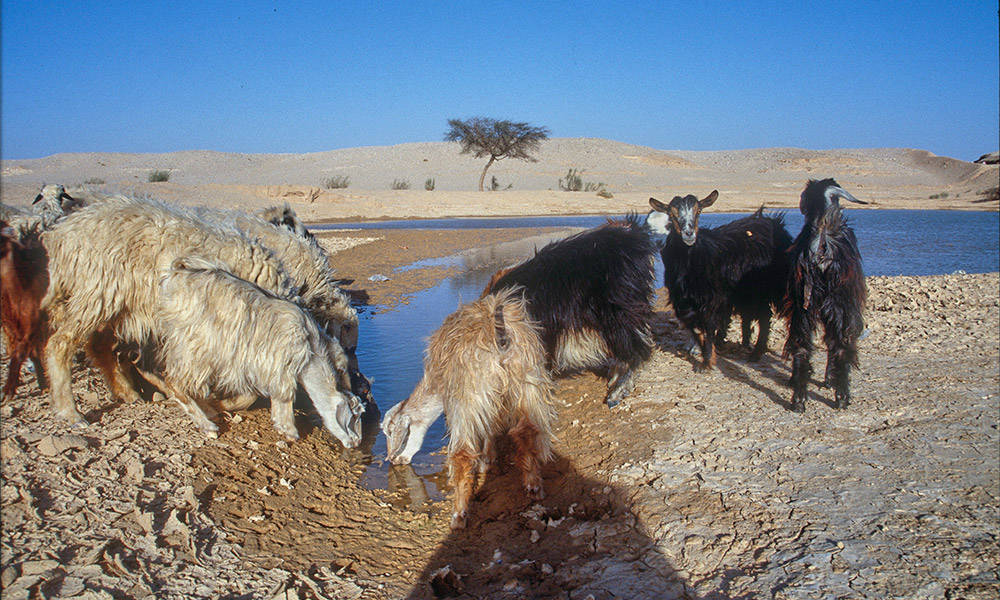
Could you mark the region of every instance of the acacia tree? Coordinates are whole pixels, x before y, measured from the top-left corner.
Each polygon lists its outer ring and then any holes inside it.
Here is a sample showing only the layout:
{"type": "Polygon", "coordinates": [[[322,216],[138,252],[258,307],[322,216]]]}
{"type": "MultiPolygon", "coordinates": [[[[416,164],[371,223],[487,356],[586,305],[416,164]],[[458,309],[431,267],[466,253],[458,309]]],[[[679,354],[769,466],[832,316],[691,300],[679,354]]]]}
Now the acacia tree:
{"type": "Polygon", "coordinates": [[[444,137],[445,141],[456,141],[461,143],[461,154],[471,153],[477,158],[490,157],[479,178],[479,190],[484,192],[484,182],[487,171],[494,162],[506,158],[537,162],[532,154],[538,150],[542,141],[548,138],[549,130],[544,127],[536,127],[526,123],[517,123],[505,120],[501,121],[482,117],[475,117],[467,120],[453,119],[447,120],[450,128],[444,137]]]}

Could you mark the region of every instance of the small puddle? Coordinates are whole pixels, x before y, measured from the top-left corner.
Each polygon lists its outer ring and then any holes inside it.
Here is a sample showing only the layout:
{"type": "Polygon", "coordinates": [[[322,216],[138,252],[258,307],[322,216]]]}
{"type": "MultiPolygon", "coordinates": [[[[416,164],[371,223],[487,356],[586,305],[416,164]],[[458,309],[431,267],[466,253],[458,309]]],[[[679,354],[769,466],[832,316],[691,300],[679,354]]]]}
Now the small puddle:
{"type": "MultiPolygon", "coordinates": [[[[459,305],[476,300],[491,277],[502,266],[520,261],[532,255],[537,248],[577,231],[573,229],[467,251],[453,256],[421,260],[396,269],[394,273],[429,267],[459,267],[461,272],[443,280],[435,286],[412,295],[408,302],[389,310],[377,305],[360,315],[360,335],[357,354],[361,369],[371,381],[373,394],[383,415],[393,406],[407,398],[423,374],[423,358],[427,339],[459,305]]],[[[443,470],[445,456],[441,449],[446,443],[446,425],[443,417],[437,420],[428,431],[421,450],[415,455],[409,468],[394,467],[384,460],[386,455],[386,439],[379,428],[371,451],[371,459],[360,482],[368,489],[392,489],[406,492],[413,506],[444,498],[441,488],[446,480],[443,470]]]]}

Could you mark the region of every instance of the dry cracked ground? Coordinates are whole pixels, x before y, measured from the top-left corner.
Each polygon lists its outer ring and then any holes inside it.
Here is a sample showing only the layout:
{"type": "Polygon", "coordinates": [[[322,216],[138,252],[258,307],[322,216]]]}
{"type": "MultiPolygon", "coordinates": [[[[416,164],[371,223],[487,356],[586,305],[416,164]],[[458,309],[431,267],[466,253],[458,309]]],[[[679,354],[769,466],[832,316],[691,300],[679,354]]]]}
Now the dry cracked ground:
{"type": "MultiPolygon", "coordinates": [[[[870,333],[861,343],[861,369],[854,375],[854,404],[843,412],[832,408],[832,391],[814,386],[804,416],[787,411],[789,367],[778,357],[785,330],[779,325],[767,357],[753,365],[735,344],[725,347],[715,374],[694,374],[685,336],[662,298],[657,305],[655,356],[640,370],[634,394],[613,411],[601,405],[603,383],[589,374],[560,380],[556,459],[545,470],[546,499],[535,504],[523,499],[510,465],[500,463],[479,488],[468,531],[448,530],[449,502],[426,494],[441,478],[420,479],[409,469],[393,469],[387,490],[361,485],[369,458],[359,451],[344,451],[306,410],[298,413],[302,441],[285,445],[270,427],[265,407],[220,416],[222,435],[216,440],[203,439],[180,410],[160,397],[136,405],[113,401],[92,369],[79,362],[73,384],[90,427],[71,431],[50,414],[47,399],[29,374],[15,398],[2,405],[2,526],[0,580],[7,598],[436,598],[702,598],[995,598],[1000,594],[998,393],[1000,362],[1000,282],[995,274],[869,278],[870,300],[866,315],[870,333]]],[[[822,374],[825,356],[819,351],[813,365],[822,374]]]]}

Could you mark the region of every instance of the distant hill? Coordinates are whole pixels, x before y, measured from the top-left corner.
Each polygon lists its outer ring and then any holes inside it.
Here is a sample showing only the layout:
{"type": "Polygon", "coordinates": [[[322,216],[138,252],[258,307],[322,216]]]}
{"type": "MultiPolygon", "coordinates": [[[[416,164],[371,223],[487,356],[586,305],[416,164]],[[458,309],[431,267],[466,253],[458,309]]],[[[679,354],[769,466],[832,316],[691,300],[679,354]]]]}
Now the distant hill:
{"type": "MultiPolygon", "coordinates": [[[[868,184],[949,186],[977,179],[992,167],[958,160],[910,149],[844,149],[819,151],[791,148],[775,148],[723,151],[665,151],[608,140],[588,138],[555,138],[543,143],[536,163],[502,160],[491,168],[487,176],[495,176],[502,187],[513,185],[514,189],[558,189],[558,181],[571,167],[580,170],[585,181],[604,182],[612,189],[626,191],[661,188],[681,181],[704,182],[725,187],[747,179],[775,182],[832,176],[868,184]]],[[[387,189],[394,179],[408,179],[414,188],[422,187],[425,179],[434,178],[438,190],[475,190],[484,161],[460,154],[457,143],[432,142],[373,147],[360,147],[305,154],[242,154],[207,151],[187,151],[159,154],[91,153],[59,154],[39,159],[2,161],[2,178],[10,183],[77,182],[98,178],[113,186],[145,182],[150,170],[170,170],[170,182],[181,184],[281,185],[286,184],[319,186],[330,176],[348,176],[353,189],[387,189]]]]}

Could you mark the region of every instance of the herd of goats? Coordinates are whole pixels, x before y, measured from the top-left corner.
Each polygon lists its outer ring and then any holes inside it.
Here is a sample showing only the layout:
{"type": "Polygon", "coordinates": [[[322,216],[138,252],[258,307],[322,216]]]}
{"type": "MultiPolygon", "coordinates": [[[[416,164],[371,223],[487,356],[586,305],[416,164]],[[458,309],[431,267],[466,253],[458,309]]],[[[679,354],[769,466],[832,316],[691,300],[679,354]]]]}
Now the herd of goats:
{"type": "MultiPolygon", "coordinates": [[[[794,241],[779,215],[756,213],[715,228],[698,227],[699,216],[719,195],[675,197],[668,205],[651,198],[647,218],[632,215],[552,243],[522,263],[496,272],[477,301],[461,306],[429,337],[422,378],[410,396],[389,410],[382,421],[390,462],[409,463],[432,423],[444,412],[447,421],[449,477],[455,489],[454,529],[465,526],[476,477],[496,459],[496,436],[509,435],[528,496],[542,498],[541,464],[551,458],[551,434],[556,416],[552,379],[557,374],[590,369],[608,378],[607,405],[613,407],[631,390],[632,374],[653,352],[654,256],[661,253],[671,305],[701,350],[695,371],[712,370],[734,313],[741,317],[743,346],[750,347],[751,323],[759,324],[751,361],[765,354],[774,311],[789,323],[784,355],[792,358],[792,411],[804,412],[814,332],[821,323],[828,355],[825,382],[834,388],[836,408],[848,407],[850,370],[858,363],[857,342],[863,330],[862,310],[867,294],[856,238],[841,212],[840,199],[863,203],[830,179],[809,181],[799,199],[805,226],[794,241]]],[[[40,387],[48,385],[53,411],[76,426],[88,423],[77,409],[70,386],[73,355],[84,350],[116,399],[140,400],[142,389],[156,389],[176,401],[202,431],[213,438],[219,432],[209,413],[246,409],[260,398],[269,399],[273,427],[291,441],[299,438],[292,411],[297,389],[304,390],[327,430],[347,448],[359,446],[364,411],[376,412],[368,381],[357,367],[358,317],[335,275],[327,253],[286,205],[255,214],[174,205],[118,195],[70,196],[62,185],[45,185],[29,211],[0,205],[0,315],[10,362],[3,400],[13,398],[23,361],[31,358],[40,387]]]]}

